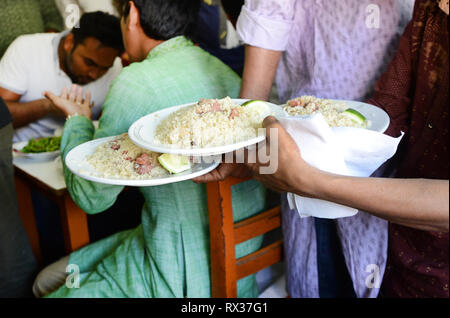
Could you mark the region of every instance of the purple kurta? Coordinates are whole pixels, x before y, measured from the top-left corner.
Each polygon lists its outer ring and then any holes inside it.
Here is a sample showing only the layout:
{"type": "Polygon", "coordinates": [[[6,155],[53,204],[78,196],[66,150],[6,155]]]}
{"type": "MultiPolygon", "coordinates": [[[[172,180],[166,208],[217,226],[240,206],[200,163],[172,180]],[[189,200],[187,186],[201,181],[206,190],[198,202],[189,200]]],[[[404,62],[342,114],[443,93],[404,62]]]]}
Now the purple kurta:
{"type": "MultiPolygon", "coordinates": [[[[397,49],[398,41],[412,15],[414,0],[246,0],[237,24],[238,34],[246,44],[272,50],[283,51],[276,77],[276,82],[280,101],[284,103],[289,99],[303,95],[314,95],[318,97],[353,100],[365,100],[372,92],[377,79],[386,69],[397,49]]],[[[387,258],[387,222],[363,212],[359,212],[356,216],[337,220],[337,227],[347,267],[352,278],[355,291],[358,297],[377,297],[379,290],[377,284],[371,284],[371,276],[382,280],[387,258]]],[[[317,250],[314,223],[312,218],[300,219],[296,211],[290,211],[283,195],[283,228],[285,244],[287,290],[291,297],[319,297],[317,265],[317,250]]]]}

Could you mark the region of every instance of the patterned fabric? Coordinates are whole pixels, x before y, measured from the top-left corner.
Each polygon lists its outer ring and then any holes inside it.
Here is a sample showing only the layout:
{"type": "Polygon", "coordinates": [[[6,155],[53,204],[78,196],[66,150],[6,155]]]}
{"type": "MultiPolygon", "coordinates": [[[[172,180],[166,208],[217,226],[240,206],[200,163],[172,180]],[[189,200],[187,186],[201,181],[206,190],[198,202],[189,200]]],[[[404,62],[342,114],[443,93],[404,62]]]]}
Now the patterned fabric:
{"type": "MultiPolygon", "coordinates": [[[[186,181],[162,186],[139,188],[145,199],[142,215],[142,224],[135,229],[119,233],[75,252],[70,255],[69,264],[79,264],[81,272],[81,285],[79,289],[70,289],[63,286],[49,297],[210,297],[210,270],[209,233],[206,186],[186,181]]],[[[236,97],[240,89],[240,78],[217,59],[195,46],[184,37],[178,37],[163,43],[152,50],[147,59],[140,63],[134,63],[125,68],[113,84],[104,106],[98,129],[95,133],[91,121],[79,116],[72,117],[66,122],[62,142],[62,154],[64,158],[75,146],[90,140],[125,133],[132,123],[143,116],[161,109],[206,98],[236,97]]],[[[68,190],[77,204],[89,214],[103,211],[112,205],[123,188],[90,182],[76,177],[65,167],[64,172],[68,190]]],[[[255,180],[232,187],[234,218],[238,221],[260,212],[264,209],[265,188],[255,180]]],[[[238,297],[255,297],[258,293],[254,275],[238,281],[238,297]]],[[[259,249],[262,236],[236,246],[237,258],[259,249]]]]}
{"type": "MultiPolygon", "coordinates": [[[[449,126],[448,122],[449,106],[449,49],[448,16],[439,9],[437,1],[417,0],[413,21],[409,25],[400,43],[399,51],[389,68],[378,83],[374,97],[369,102],[381,107],[388,112],[392,120],[388,132],[393,135],[398,135],[402,131],[407,132],[403,140],[397,156],[397,170],[396,177],[407,178],[449,179],[449,126]]],[[[390,224],[390,237],[389,264],[383,291],[387,296],[400,297],[449,297],[448,285],[449,263],[449,233],[427,232],[390,224]]]]}
{"type": "Polygon", "coordinates": [[[42,33],[51,30],[58,31],[62,30],[62,19],[56,6],[53,0],[2,0],[0,4],[0,59],[10,44],[19,36],[25,34],[42,33]]]}
{"type": "MultiPolygon", "coordinates": [[[[365,100],[371,93],[377,79],[383,72],[395,53],[400,36],[411,17],[414,1],[378,0],[297,0],[271,1],[247,0],[238,22],[238,33],[245,43],[267,49],[284,51],[280,63],[276,77],[276,82],[281,103],[301,95],[314,95],[319,97],[355,100],[365,100]],[[376,16],[379,9],[379,29],[371,18],[376,16]]],[[[373,263],[378,266],[380,279],[383,275],[387,258],[387,222],[361,211],[356,216],[337,220],[337,227],[347,267],[353,281],[353,286],[358,297],[378,297],[379,288],[368,288],[365,281],[371,273],[366,271],[373,263]]],[[[283,195],[283,231],[285,245],[287,289],[291,297],[319,297],[317,265],[317,243],[315,239],[314,219],[308,218],[300,219],[297,212],[289,209],[283,195]]]]}
{"type": "Polygon", "coordinates": [[[385,67],[394,56],[399,38],[410,19],[413,7],[414,0],[297,0],[269,1],[247,0],[238,22],[238,33],[244,42],[251,45],[284,52],[281,60],[276,78],[276,82],[281,102],[300,95],[314,95],[325,98],[342,98],[354,100],[363,100],[370,96],[377,79],[385,71],[385,67]],[[379,28],[376,27],[377,17],[379,17],[379,28]]]}

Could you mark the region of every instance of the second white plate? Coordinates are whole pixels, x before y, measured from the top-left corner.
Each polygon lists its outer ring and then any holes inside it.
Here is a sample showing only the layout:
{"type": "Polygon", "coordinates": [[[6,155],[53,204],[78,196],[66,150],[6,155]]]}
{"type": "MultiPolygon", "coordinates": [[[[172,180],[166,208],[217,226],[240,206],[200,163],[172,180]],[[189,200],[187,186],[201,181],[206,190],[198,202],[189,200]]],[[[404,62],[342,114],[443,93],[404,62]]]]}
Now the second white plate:
{"type": "MultiPolygon", "coordinates": [[[[196,103],[189,103],[183,105],[171,107],[148,115],[143,117],[134,123],[128,131],[130,139],[137,145],[141,147],[155,152],[162,153],[176,154],[188,156],[207,156],[218,155],[227,153],[256,144],[264,140],[266,136],[260,136],[244,141],[224,146],[204,148],[194,148],[196,149],[174,147],[173,145],[163,145],[154,142],[155,131],[160,123],[170,115],[182,108],[195,104],[196,103]]],[[[287,116],[287,115],[281,107],[275,104],[267,103],[277,118],[287,116]]],[[[232,99],[233,102],[240,105],[249,100],[247,99],[232,99]]]]}
{"type": "Polygon", "coordinates": [[[178,174],[169,175],[165,177],[140,180],[128,179],[108,178],[100,176],[98,172],[87,162],[86,157],[94,153],[99,145],[114,139],[118,137],[114,136],[94,140],[80,145],[71,150],[66,157],[65,163],[69,169],[76,175],[87,180],[100,183],[112,185],[131,186],[142,187],[163,185],[192,179],[208,173],[216,168],[220,164],[215,162],[210,163],[208,162],[194,163],[191,169],[178,174]]]}

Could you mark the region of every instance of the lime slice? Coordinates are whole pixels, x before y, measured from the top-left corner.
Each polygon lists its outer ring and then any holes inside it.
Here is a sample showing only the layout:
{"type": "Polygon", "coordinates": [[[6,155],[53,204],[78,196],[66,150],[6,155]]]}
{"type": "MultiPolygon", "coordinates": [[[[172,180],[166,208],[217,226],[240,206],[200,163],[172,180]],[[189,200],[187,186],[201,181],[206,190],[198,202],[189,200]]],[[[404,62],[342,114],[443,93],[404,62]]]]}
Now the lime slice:
{"type": "Polygon", "coordinates": [[[167,170],[171,173],[174,174],[180,173],[187,170],[191,168],[191,164],[188,157],[170,154],[164,154],[158,157],[158,159],[159,163],[167,170]]]}
{"type": "Polygon", "coordinates": [[[269,106],[265,101],[259,100],[252,100],[245,102],[240,106],[245,107],[246,111],[248,111],[256,113],[260,115],[261,121],[266,117],[272,114],[272,112],[269,106]]]}
{"type": "Polygon", "coordinates": [[[346,110],[342,113],[344,114],[349,118],[363,125],[366,123],[366,117],[356,110],[351,108],[350,108],[346,110]]]}
{"type": "Polygon", "coordinates": [[[264,103],[265,103],[264,101],[260,100],[250,100],[245,102],[240,106],[247,106],[251,104],[264,103]]]}

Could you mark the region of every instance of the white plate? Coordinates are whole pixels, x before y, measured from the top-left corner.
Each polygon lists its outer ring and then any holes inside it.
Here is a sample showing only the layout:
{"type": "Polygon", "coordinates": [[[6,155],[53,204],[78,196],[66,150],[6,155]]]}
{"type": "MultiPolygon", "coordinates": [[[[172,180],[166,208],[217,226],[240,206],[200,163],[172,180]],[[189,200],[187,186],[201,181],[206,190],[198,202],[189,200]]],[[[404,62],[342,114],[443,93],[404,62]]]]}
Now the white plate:
{"type": "MultiPolygon", "coordinates": [[[[218,155],[231,152],[236,150],[256,144],[264,140],[266,136],[260,136],[241,142],[224,146],[204,148],[189,149],[185,148],[178,148],[172,145],[164,145],[154,142],[155,131],[160,123],[170,115],[182,108],[192,105],[196,103],[189,103],[183,105],[171,107],[151,114],[141,118],[131,126],[128,133],[131,140],[137,145],[141,147],[155,152],[175,154],[190,156],[203,156],[218,155]]],[[[275,104],[267,103],[277,118],[288,116],[281,107],[275,104]]],[[[232,99],[233,102],[240,105],[249,100],[247,99],[232,99]]]]}
{"type": "Polygon", "coordinates": [[[80,145],[71,150],[66,157],[65,162],[68,168],[76,175],[80,177],[94,182],[112,185],[131,186],[141,187],[154,186],[178,182],[192,179],[208,173],[216,168],[220,164],[215,162],[211,163],[202,162],[193,164],[192,168],[179,174],[168,175],[167,177],[139,180],[108,178],[99,176],[95,169],[87,162],[86,157],[94,153],[99,145],[114,139],[118,136],[112,136],[91,141],[80,145]]]}
{"type": "Polygon", "coordinates": [[[340,102],[345,102],[348,106],[348,108],[352,108],[356,110],[365,116],[367,120],[371,121],[371,125],[367,129],[378,132],[383,133],[386,131],[390,123],[390,119],[388,115],[385,111],[380,108],[373,105],[357,101],[337,100],[335,101],[340,102]]]}
{"type": "Polygon", "coordinates": [[[367,120],[371,121],[371,126],[367,129],[383,133],[386,131],[389,126],[390,122],[390,118],[388,114],[382,109],[373,105],[361,102],[355,101],[350,101],[342,100],[347,104],[349,108],[353,108],[365,116],[367,120]]]}
{"type": "Polygon", "coordinates": [[[28,141],[24,141],[17,143],[13,144],[13,154],[14,158],[23,158],[31,160],[42,161],[50,161],[54,159],[60,155],[60,151],[49,152],[39,153],[24,153],[20,151],[28,144],[28,141]]]}

